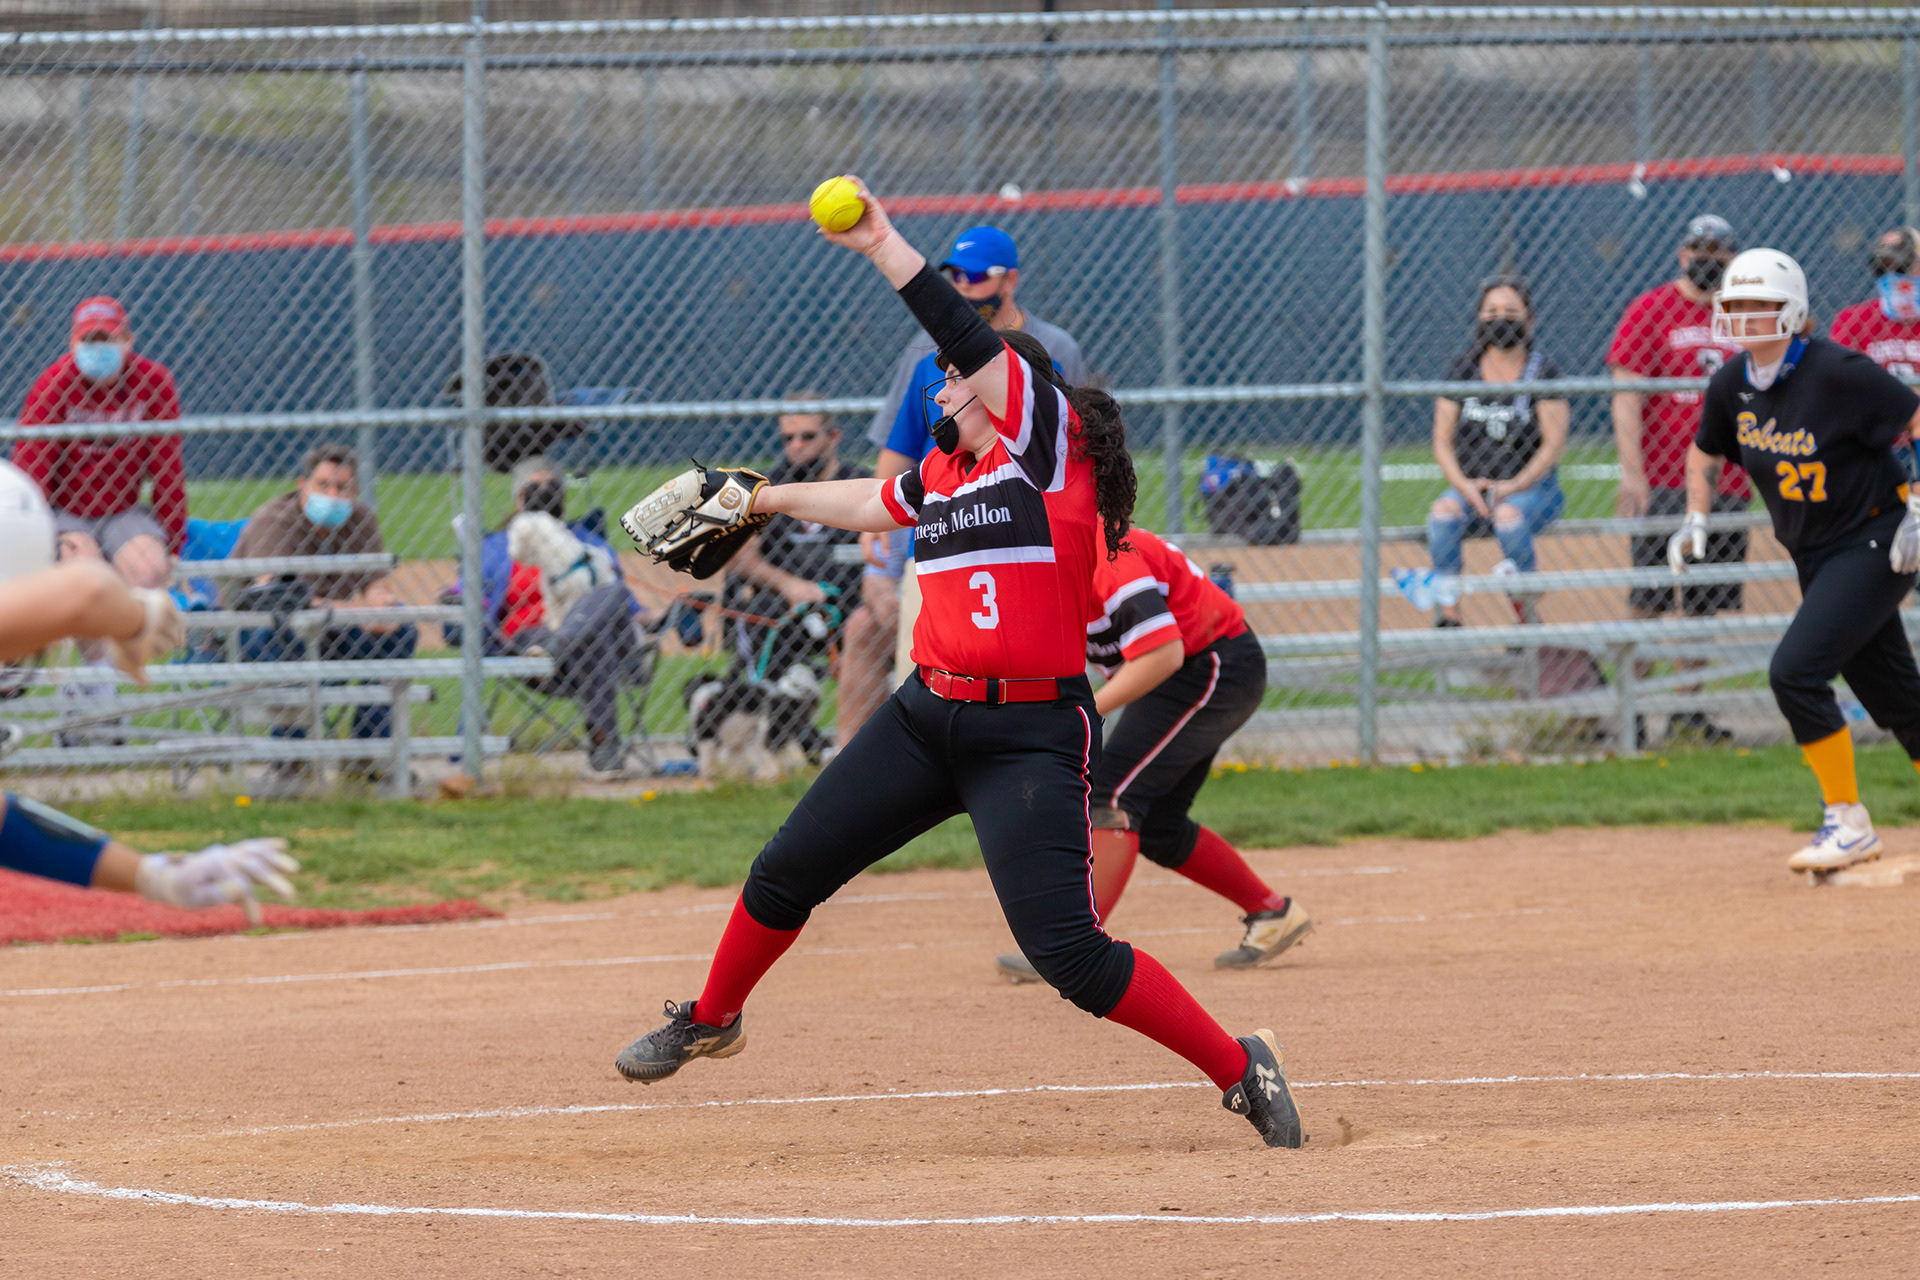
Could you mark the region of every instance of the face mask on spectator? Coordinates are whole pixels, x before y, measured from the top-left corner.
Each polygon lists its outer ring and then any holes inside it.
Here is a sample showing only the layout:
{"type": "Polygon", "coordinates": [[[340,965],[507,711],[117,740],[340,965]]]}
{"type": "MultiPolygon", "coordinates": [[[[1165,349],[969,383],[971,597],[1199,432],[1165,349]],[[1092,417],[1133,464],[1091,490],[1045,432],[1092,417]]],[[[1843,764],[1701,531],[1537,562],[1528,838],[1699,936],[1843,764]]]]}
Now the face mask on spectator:
{"type": "Polygon", "coordinates": [[[351,513],[353,504],[345,499],[315,492],[308,495],[304,505],[304,513],[311,522],[324,528],[335,528],[343,525],[351,513]]]}
{"type": "Polygon", "coordinates": [[[1685,273],[1690,282],[1703,291],[1712,292],[1718,288],[1724,275],[1725,265],[1717,256],[1706,254],[1695,254],[1690,256],[1686,264],[1685,273]]]}
{"type": "Polygon", "coordinates": [[[74,352],[75,363],[82,375],[90,380],[103,381],[111,379],[121,371],[125,354],[116,342],[79,342],[74,352]]]}
{"type": "Polygon", "coordinates": [[[531,482],[521,489],[522,510],[546,514],[558,519],[563,519],[565,496],[564,480],[555,479],[531,482]]]}
{"type": "Polygon", "coordinates": [[[1523,319],[1508,317],[1496,317],[1477,321],[1477,338],[1482,346],[1503,350],[1519,346],[1527,339],[1527,322],[1523,319]]]}
{"type": "Polygon", "coordinates": [[[1894,321],[1920,321],[1920,276],[1890,272],[1880,276],[1876,282],[1882,311],[1886,319],[1894,321]]]}

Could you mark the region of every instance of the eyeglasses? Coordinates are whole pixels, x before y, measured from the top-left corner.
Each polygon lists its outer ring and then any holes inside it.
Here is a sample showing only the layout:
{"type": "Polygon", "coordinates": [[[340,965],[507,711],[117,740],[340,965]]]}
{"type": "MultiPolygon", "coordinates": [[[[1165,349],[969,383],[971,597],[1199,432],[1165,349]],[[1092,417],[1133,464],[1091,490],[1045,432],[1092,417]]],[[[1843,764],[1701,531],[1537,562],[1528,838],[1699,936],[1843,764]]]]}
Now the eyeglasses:
{"type": "Polygon", "coordinates": [[[1008,268],[997,265],[991,266],[984,272],[972,272],[950,264],[939,269],[953,284],[967,283],[976,285],[1006,275],[1008,268]]]}
{"type": "Polygon", "coordinates": [[[822,433],[817,430],[806,430],[792,433],[780,432],[783,441],[790,442],[811,442],[819,438],[822,433]]]}

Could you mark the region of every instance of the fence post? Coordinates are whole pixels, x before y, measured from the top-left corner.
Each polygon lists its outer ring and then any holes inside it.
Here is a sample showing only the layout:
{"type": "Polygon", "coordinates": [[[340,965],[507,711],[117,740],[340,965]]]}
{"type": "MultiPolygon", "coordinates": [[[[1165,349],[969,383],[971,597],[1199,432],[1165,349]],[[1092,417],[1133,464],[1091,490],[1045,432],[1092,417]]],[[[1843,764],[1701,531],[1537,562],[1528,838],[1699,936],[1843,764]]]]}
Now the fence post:
{"type": "Polygon", "coordinates": [[[1377,740],[1381,508],[1381,476],[1385,399],[1384,394],[1387,122],[1388,96],[1387,0],[1380,0],[1368,25],[1366,76],[1363,318],[1363,399],[1361,445],[1361,539],[1357,754],[1369,763],[1378,760],[1377,740]]]}
{"type": "Polygon", "coordinates": [[[461,543],[463,627],[461,695],[463,736],[462,769],[477,782],[483,775],[484,696],[482,668],[483,640],[481,544],[483,515],[481,462],[485,427],[485,253],[484,230],[485,162],[485,0],[473,0],[471,28],[466,42],[463,79],[462,298],[461,354],[463,426],[461,432],[461,543]]]}
{"type": "MultiPolygon", "coordinates": [[[[351,272],[355,407],[364,411],[374,407],[374,360],[373,289],[370,235],[372,220],[369,121],[369,83],[363,55],[356,55],[356,68],[351,72],[349,104],[352,229],[351,272]]],[[[362,426],[356,432],[356,477],[362,500],[371,509],[377,511],[377,428],[362,426]]]]}
{"type": "Polygon", "coordinates": [[[1902,41],[1902,146],[1904,181],[1903,226],[1920,226],[1920,40],[1909,38],[1902,41]]]}
{"type": "MultiPolygon", "coordinates": [[[[1175,27],[1169,22],[1160,28],[1167,47],[1160,60],[1160,113],[1159,126],[1161,195],[1159,219],[1159,259],[1161,291],[1161,386],[1170,389],[1182,384],[1181,304],[1178,253],[1179,249],[1177,111],[1177,56],[1173,49],[1175,27]]],[[[1167,488],[1164,532],[1174,534],[1184,531],[1183,406],[1168,402],[1162,409],[1163,476],[1167,488]]],[[[1163,10],[1172,10],[1174,0],[1160,0],[1163,10]]]]}
{"type": "Polygon", "coordinates": [[[78,242],[87,239],[88,221],[88,183],[92,162],[92,104],[93,88],[90,80],[83,80],[78,89],[74,130],[69,202],[69,240],[78,242]]]}
{"type": "MultiPolygon", "coordinates": [[[[136,74],[131,88],[126,140],[123,148],[121,186],[114,233],[116,241],[130,238],[134,229],[134,214],[139,195],[138,181],[145,126],[147,79],[144,74],[136,74]]],[[[152,46],[150,42],[143,40],[139,45],[137,61],[143,67],[152,57],[152,46]]],[[[144,26],[150,29],[155,25],[155,13],[150,9],[144,26]]]]}
{"type": "Polygon", "coordinates": [[[1311,177],[1314,164],[1315,138],[1314,49],[1307,47],[1299,51],[1296,60],[1296,73],[1294,86],[1293,159],[1289,176],[1302,183],[1311,177]]]}

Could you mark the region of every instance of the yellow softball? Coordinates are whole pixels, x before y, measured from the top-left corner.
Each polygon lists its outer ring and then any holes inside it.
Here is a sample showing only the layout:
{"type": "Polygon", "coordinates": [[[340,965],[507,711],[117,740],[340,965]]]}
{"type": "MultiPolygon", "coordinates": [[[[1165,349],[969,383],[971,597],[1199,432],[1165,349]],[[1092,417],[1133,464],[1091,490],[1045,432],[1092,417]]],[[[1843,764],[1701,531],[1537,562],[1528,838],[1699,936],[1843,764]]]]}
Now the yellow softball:
{"type": "Polygon", "coordinates": [[[836,233],[850,230],[865,212],[865,204],[857,187],[845,177],[836,176],[819,184],[812,193],[809,206],[812,219],[826,231],[836,233]]]}

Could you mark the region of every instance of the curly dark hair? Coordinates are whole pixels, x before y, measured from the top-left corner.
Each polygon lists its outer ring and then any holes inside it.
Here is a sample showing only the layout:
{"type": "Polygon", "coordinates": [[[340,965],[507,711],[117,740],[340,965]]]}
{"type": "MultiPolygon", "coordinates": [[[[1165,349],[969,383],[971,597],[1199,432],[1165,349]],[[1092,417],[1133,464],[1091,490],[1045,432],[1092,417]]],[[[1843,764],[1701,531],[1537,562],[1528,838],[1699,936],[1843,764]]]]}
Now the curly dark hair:
{"type": "Polygon", "coordinates": [[[1096,505],[1101,517],[1108,560],[1129,548],[1126,539],[1137,497],[1137,481],[1119,405],[1103,390],[1092,386],[1072,387],[1065,382],[1042,343],[1028,333],[1018,330],[1001,332],[1005,343],[1051,384],[1060,389],[1078,417],[1081,429],[1071,438],[1072,457],[1091,460],[1094,476],[1096,505]]]}

